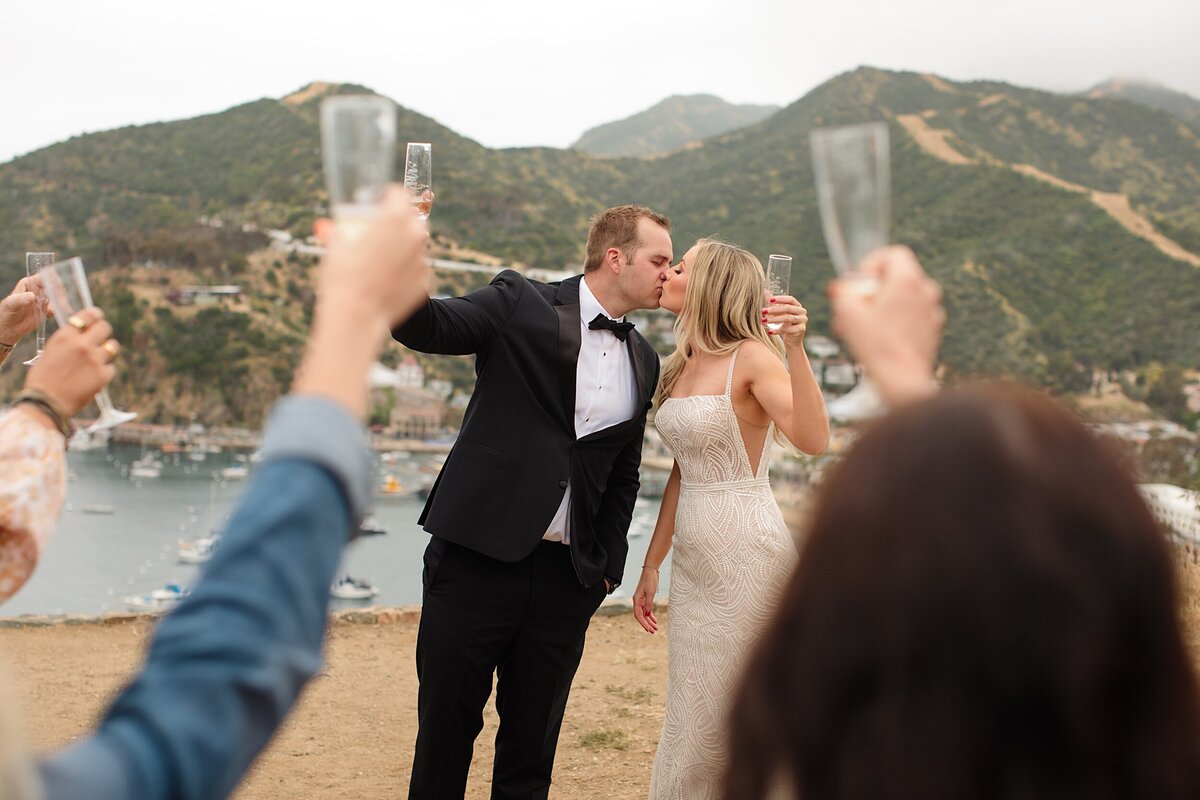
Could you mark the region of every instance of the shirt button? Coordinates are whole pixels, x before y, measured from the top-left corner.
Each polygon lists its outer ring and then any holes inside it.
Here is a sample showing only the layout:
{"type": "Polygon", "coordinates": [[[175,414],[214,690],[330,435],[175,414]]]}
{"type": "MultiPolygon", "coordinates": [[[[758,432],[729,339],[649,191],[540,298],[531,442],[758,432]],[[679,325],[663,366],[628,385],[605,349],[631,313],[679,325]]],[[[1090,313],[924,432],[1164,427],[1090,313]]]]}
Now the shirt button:
{"type": "Polygon", "coordinates": [[[565,490],[568,486],[568,481],[564,480],[560,480],[559,484],[558,485],[560,489],[564,489],[565,490]]]}

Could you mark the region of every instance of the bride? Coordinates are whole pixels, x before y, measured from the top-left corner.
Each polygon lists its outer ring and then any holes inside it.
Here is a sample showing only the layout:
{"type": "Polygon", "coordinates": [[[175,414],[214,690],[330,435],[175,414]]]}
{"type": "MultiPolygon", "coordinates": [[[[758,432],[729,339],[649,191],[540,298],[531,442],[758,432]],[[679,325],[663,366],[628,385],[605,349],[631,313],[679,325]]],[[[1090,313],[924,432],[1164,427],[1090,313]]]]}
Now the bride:
{"type": "Polygon", "coordinates": [[[773,611],[780,588],[794,565],[797,550],[770,489],[767,473],[772,439],[781,435],[806,454],[820,454],[828,444],[829,426],[822,396],[802,345],[808,314],[790,295],[766,299],[763,267],[753,255],[733,245],[702,238],[668,274],[660,305],[678,315],[675,330],[677,349],[665,362],[657,399],[656,426],[675,459],[633,601],[636,621],[651,634],[659,627],[652,608],[662,561],[674,546],[668,643],[668,692],[663,729],[652,770],[650,800],[717,798],[723,768],[726,707],[749,646],[773,611]],[[767,322],[781,326],[768,331],[767,322]]]}

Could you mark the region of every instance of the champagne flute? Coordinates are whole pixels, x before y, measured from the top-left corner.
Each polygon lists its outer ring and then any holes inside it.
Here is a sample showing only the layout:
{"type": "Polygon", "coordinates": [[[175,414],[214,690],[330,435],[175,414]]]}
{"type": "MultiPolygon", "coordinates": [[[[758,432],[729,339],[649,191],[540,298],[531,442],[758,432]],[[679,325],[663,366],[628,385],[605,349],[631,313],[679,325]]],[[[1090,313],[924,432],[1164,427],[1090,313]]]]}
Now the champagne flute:
{"type": "Polygon", "coordinates": [[[430,216],[434,198],[432,190],[432,155],[430,143],[408,143],[406,151],[406,160],[404,176],[405,187],[414,195],[414,203],[422,220],[426,220],[430,216]]]}
{"type": "Polygon", "coordinates": [[[375,95],[341,95],[324,99],[320,107],[323,165],[330,201],[331,215],[342,234],[349,238],[358,238],[378,211],[378,204],[392,176],[396,136],[396,107],[389,99],[375,95]]]}
{"type": "MultiPolygon", "coordinates": [[[[23,364],[30,367],[40,360],[45,345],[46,333],[45,293],[39,289],[35,289],[37,301],[38,324],[36,338],[36,354],[23,364]]],[[[40,269],[55,262],[55,252],[26,252],[26,277],[36,275],[40,269]]]]}
{"type": "MultiPolygon", "coordinates": [[[[890,210],[890,173],[888,131],[886,123],[876,122],[845,127],[818,129],[811,134],[814,173],[823,231],[828,250],[840,279],[852,290],[872,293],[876,289],[874,280],[860,271],[861,262],[870,252],[887,245],[890,210]]],[[[874,416],[883,410],[882,400],[870,379],[865,376],[850,392],[832,401],[827,408],[831,417],[852,420],[874,416]]]]}
{"type": "MultiPolygon", "coordinates": [[[[38,273],[42,281],[43,288],[47,295],[59,326],[66,325],[73,314],[94,305],[82,259],[77,257],[44,267],[38,273]]],[[[119,410],[114,407],[106,388],[102,388],[94,398],[100,414],[96,421],[85,430],[90,433],[113,427],[136,418],[138,413],[119,410]]]]}
{"type": "MultiPolygon", "coordinates": [[[[779,296],[788,294],[792,267],[792,257],[786,255],[770,254],[765,270],[766,278],[766,291],[769,296],[779,296]]],[[[767,329],[777,331],[782,328],[782,323],[767,323],[767,329]]]]}

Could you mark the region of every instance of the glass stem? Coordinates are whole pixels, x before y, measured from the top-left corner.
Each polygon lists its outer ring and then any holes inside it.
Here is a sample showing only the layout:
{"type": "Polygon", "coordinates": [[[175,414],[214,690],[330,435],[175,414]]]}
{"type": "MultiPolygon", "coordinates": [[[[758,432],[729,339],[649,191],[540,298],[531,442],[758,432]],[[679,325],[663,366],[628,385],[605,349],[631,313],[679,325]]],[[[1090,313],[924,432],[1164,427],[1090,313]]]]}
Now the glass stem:
{"type": "Polygon", "coordinates": [[[100,411],[101,418],[107,417],[113,415],[115,410],[106,388],[104,388],[97,393],[94,399],[100,411]]]}

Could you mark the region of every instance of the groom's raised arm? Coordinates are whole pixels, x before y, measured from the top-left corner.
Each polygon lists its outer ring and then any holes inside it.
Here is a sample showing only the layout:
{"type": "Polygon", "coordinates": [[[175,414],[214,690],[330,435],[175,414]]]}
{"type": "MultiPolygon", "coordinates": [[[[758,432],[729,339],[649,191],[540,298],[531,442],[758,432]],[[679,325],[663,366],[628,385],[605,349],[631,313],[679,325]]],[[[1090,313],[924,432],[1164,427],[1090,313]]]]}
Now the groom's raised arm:
{"type": "Polygon", "coordinates": [[[392,331],[393,338],[410,349],[422,352],[449,355],[463,355],[477,353],[486,348],[513,314],[527,285],[520,274],[512,270],[505,270],[497,275],[489,285],[459,298],[433,299],[415,313],[409,321],[392,331]]]}

